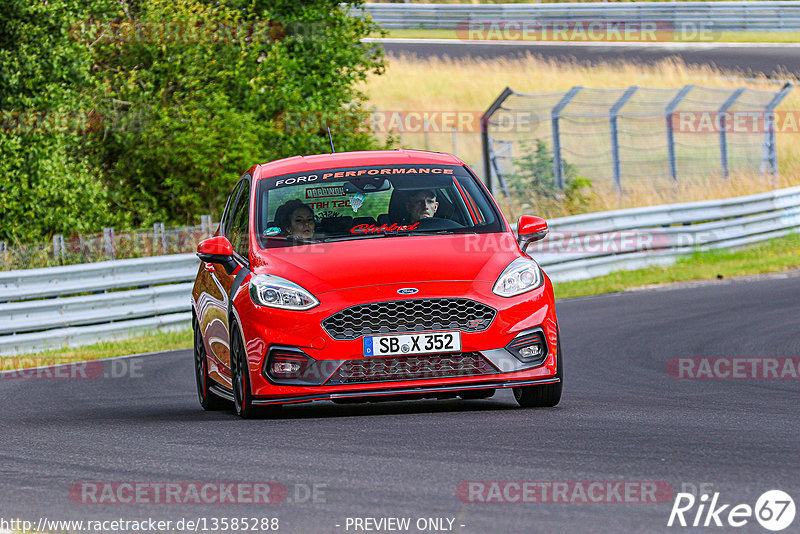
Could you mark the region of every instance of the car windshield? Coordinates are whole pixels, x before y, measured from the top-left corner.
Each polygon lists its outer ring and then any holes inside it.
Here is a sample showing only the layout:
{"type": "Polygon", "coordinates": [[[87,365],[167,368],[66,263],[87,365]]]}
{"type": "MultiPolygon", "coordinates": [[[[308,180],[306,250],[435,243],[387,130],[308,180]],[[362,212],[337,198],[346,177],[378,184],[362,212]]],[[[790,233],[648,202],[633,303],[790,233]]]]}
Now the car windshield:
{"type": "Polygon", "coordinates": [[[483,188],[464,166],[407,164],[330,169],[262,178],[258,181],[256,223],[260,247],[265,248],[320,242],[440,234],[499,232],[503,230],[499,213],[483,188]]]}

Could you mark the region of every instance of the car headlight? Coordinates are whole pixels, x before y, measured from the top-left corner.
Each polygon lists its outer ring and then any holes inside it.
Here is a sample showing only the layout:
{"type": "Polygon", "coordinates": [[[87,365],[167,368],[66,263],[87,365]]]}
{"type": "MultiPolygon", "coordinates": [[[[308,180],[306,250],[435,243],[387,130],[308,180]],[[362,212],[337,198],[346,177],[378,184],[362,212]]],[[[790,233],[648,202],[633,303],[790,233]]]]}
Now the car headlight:
{"type": "Polygon", "coordinates": [[[540,287],[544,281],[543,273],[538,265],[534,260],[527,258],[518,258],[508,265],[501,274],[498,279],[493,288],[493,292],[499,296],[508,297],[515,296],[540,287]]]}
{"type": "Polygon", "coordinates": [[[288,280],[274,275],[261,274],[253,277],[249,284],[251,297],[254,303],[262,306],[292,310],[308,310],[318,305],[319,301],[309,292],[297,284],[288,280]]]}

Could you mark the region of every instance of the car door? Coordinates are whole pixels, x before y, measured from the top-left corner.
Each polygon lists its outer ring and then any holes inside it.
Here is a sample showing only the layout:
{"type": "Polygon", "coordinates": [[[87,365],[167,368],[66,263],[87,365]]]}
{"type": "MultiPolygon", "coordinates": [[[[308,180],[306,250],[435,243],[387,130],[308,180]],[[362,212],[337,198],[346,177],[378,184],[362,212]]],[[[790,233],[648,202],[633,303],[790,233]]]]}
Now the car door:
{"type": "Polygon", "coordinates": [[[231,384],[230,360],[230,340],[228,319],[230,312],[232,290],[237,284],[237,275],[241,274],[242,268],[249,268],[249,253],[247,241],[249,233],[250,176],[245,174],[234,189],[220,223],[219,234],[228,238],[232,245],[238,266],[230,275],[221,264],[204,263],[201,270],[201,277],[207,278],[207,283],[203,284],[206,289],[198,300],[198,317],[202,317],[201,321],[208,360],[208,374],[211,379],[228,386],[231,384]]]}

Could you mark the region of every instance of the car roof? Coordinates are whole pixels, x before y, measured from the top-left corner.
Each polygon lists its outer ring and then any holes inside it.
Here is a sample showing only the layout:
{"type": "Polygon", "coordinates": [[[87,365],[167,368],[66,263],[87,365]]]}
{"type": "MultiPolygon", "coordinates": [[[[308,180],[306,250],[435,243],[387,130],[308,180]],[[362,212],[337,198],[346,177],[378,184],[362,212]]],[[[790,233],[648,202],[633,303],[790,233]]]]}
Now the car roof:
{"type": "Polygon", "coordinates": [[[397,149],[395,150],[386,150],[343,152],[303,156],[295,156],[277,160],[257,166],[258,179],[299,172],[359,166],[413,164],[465,165],[460,159],[450,154],[417,150],[397,149]]]}

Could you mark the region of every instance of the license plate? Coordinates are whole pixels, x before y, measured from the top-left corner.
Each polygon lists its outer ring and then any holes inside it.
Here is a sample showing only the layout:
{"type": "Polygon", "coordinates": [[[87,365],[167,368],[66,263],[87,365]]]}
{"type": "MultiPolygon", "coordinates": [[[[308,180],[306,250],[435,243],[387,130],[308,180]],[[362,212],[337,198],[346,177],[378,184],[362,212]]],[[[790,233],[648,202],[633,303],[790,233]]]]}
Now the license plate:
{"type": "Polygon", "coordinates": [[[415,354],[457,352],[461,351],[460,331],[438,332],[373,336],[364,337],[363,344],[365,357],[415,354]]]}

